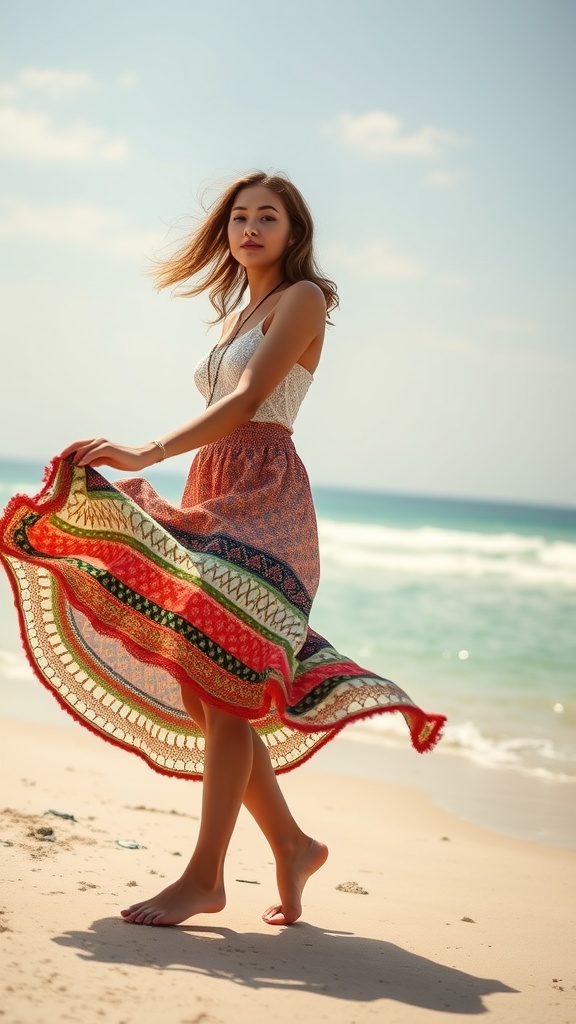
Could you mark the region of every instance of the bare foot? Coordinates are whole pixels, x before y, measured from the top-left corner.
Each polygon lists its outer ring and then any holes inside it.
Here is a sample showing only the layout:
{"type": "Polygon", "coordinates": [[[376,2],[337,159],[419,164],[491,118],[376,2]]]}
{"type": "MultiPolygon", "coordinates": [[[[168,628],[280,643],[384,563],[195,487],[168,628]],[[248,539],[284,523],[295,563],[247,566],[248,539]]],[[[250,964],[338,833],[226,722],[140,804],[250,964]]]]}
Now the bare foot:
{"type": "Polygon", "coordinates": [[[138,924],[162,926],[177,925],[198,913],[216,913],[224,908],[226,901],[223,887],[208,890],[200,886],[194,879],[184,876],[151,899],[132,905],[120,913],[127,922],[138,924]]]}
{"type": "Polygon", "coordinates": [[[302,910],[301,898],[304,887],[309,877],[324,864],[328,856],[328,848],[323,844],[315,840],[306,838],[306,843],[296,852],[277,860],[277,878],[279,894],[281,902],[268,908],[262,916],[265,923],[272,925],[288,925],[293,923],[301,916],[302,910]]]}

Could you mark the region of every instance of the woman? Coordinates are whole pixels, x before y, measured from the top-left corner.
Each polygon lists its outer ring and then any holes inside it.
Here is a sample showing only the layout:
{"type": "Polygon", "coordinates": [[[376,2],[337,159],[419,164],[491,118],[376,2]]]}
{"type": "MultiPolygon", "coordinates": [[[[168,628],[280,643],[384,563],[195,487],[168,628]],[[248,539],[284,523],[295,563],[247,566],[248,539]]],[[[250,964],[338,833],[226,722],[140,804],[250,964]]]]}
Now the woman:
{"type": "Polygon", "coordinates": [[[195,380],[207,403],[205,411],[188,424],[136,449],[98,438],[73,442],[52,465],[44,490],[36,499],[14,498],[4,515],[0,550],[16,594],[24,642],[35,671],[67,710],[92,730],[143,757],[159,772],[204,780],[201,822],[195,850],[181,878],[158,894],[121,912],[127,922],[168,926],[225,907],[224,858],[242,802],[268,838],[276,862],[279,900],[262,915],[270,925],[287,925],[299,919],[303,885],[328,857],[325,845],[301,832],[283,798],[275,775],[300,764],[347,723],[382,711],[401,710],[417,750],[428,750],[439,736],[444,716],[424,714],[402,690],[347,660],[308,627],[309,610],[318,584],[317,534],[308,478],[291,441],[292,424],[320,361],[327,315],[338,303],[334,284],[320,275],[313,258],[313,223],[302,196],[287,178],[254,172],[230,185],[192,238],[157,270],[160,287],[188,282],[187,296],[207,289],[223,327],[221,340],[196,369],[195,380]],[[169,505],[140,477],[113,487],[95,470],[101,465],[138,472],[161,460],[198,448],[179,510],[169,505]],[[238,313],[237,306],[247,288],[250,300],[238,313]],[[189,283],[201,270],[206,273],[200,283],[189,283]]]}

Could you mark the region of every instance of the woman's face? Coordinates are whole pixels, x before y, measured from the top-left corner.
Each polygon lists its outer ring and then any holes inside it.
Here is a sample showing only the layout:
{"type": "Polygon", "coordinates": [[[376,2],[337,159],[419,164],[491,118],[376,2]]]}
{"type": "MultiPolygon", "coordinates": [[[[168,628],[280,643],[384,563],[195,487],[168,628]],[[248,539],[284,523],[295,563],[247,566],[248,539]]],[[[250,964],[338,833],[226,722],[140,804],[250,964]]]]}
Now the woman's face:
{"type": "Polygon", "coordinates": [[[293,231],[286,209],[277,194],[264,185],[255,185],[241,189],[235,198],[228,223],[228,239],[232,256],[245,268],[265,268],[282,263],[284,255],[292,239],[293,231]]]}

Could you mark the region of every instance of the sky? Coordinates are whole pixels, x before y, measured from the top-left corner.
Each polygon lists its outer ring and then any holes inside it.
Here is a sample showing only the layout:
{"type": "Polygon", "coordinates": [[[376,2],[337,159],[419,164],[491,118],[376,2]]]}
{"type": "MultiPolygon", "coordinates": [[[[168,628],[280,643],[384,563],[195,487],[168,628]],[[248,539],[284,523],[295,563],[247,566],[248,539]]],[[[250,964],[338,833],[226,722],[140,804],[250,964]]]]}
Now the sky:
{"type": "MultiPolygon", "coordinates": [[[[576,4],[569,0],[294,0],[289,4],[266,0],[101,0],[96,4],[68,0],[0,2],[0,456],[47,460],[72,440],[101,434],[125,444],[143,444],[189,420],[204,408],[193,382],[194,365],[218,337],[207,298],[183,299],[155,291],[147,274],[153,257],[169,251],[198,221],[203,205],[233,178],[253,168],[287,172],[314,211],[320,267],[338,284],[341,304],[328,331],[322,361],[296,424],[294,439],[314,484],[394,492],[576,506],[576,188],[576,4]]],[[[184,471],[188,455],[169,464],[184,471]]]]}

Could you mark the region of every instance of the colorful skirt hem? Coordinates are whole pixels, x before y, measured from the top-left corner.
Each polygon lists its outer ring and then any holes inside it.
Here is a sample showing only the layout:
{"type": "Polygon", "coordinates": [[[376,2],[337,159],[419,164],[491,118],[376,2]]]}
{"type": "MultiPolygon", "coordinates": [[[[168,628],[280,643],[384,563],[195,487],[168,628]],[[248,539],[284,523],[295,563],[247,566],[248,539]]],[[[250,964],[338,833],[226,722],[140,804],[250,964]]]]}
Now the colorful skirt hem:
{"type": "Polygon", "coordinates": [[[267,747],[274,770],[279,774],[299,766],[350,723],[395,710],[403,715],[416,751],[430,751],[442,732],[445,716],[423,712],[400,687],[347,659],[308,626],[308,617],[318,578],[315,521],[307,477],[287,431],[269,424],[251,424],[197,454],[180,509],[166,502],[140,478],[113,485],[95,470],[75,467],[71,460],[55,459],[47,469],[44,487],[34,499],[19,494],[11,500],[0,522],[0,557],[11,581],[24,647],[34,672],[66,711],[91,731],[141,757],[159,773],[198,780],[203,777],[205,736],[184,708],[181,689],[188,687],[203,701],[251,721],[267,747]]]}

